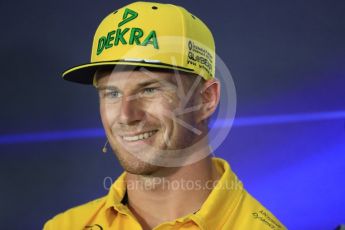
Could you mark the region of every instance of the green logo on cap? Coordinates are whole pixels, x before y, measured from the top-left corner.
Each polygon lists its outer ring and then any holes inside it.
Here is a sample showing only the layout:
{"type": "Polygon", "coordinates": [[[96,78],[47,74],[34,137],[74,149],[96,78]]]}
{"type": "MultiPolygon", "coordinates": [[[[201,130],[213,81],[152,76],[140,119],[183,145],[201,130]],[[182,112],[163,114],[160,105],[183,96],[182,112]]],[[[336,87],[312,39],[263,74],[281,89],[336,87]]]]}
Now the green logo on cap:
{"type": "MultiPolygon", "coordinates": [[[[114,46],[118,46],[121,42],[122,45],[134,45],[143,46],[152,45],[155,49],[159,49],[157,37],[155,30],[150,31],[143,41],[139,40],[144,36],[144,31],[140,28],[133,27],[135,28],[117,28],[116,30],[111,31],[105,36],[100,37],[98,42],[97,51],[97,55],[102,53],[104,49],[108,49],[114,46]],[[129,38],[125,35],[129,34],[129,38]]],[[[130,21],[138,17],[138,13],[130,9],[126,8],[123,15],[123,19],[119,24],[118,22],[118,27],[120,27],[130,21]]]]}
{"type": "Polygon", "coordinates": [[[123,21],[121,21],[118,25],[118,27],[120,27],[126,23],[134,19],[138,16],[138,13],[134,11],[127,8],[126,8],[124,13],[123,16],[123,21]]]}

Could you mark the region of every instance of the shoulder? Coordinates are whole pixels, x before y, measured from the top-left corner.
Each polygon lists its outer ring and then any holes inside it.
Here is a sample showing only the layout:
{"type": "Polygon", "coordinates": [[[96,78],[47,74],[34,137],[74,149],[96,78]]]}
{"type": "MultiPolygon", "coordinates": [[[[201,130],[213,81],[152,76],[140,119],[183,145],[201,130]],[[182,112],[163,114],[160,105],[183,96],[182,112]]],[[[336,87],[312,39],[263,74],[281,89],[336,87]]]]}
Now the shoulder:
{"type": "Polygon", "coordinates": [[[45,223],[43,228],[44,230],[65,229],[81,229],[90,218],[104,205],[106,196],[93,200],[89,202],[72,208],[55,216],[49,220],[45,223]]]}

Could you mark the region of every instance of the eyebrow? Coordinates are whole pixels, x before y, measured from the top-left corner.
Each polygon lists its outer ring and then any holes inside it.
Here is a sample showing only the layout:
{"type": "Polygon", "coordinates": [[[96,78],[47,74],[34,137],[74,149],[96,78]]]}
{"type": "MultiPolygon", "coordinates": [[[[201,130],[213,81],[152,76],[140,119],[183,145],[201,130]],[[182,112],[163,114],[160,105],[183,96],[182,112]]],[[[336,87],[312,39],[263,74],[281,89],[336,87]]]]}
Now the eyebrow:
{"type": "Polygon", "coordinates": [[[138,84],[139,88],[140,88],[153,84],[157,83],[161,83],[161,80],[154,79],[150,79],[152,80],[145,81],[138,84]]]}
{"type": "MultiPolygon", "coordinates": [[[[164,85],[167,85],[163,83],[165,82],[163,81],[167,81],[169,85],[170,84],[171,84],[176,87],[177,86],[173,83],[169,81],[160,79],[152,79],[138,83],[137,88],[142,88],[149,85],[157,83],[164,85]]],[[[118,87],[110,85],[109,86],[105,85],[102,85],[94,87],[98,90],[104,90],[108,89],[113,90],[119,90],[118,87]]]]}
{"type": "Polygon", "coordinates": [[[98,91],[103,90],[109,89],[112,90],[120,90],[115,86],[108,86],[104,85],[106,86],[97,86],[95,87],[98,91]]]}
{"type": "Polygon", "coordinates": [[[160,77],[153,79],[152,79],[142,82],[138,84],[139,88],[141,88],[149,85],[152,84],[158,83],[162,85],[163,86],[167,86],[177,88],[177,84],[169,78],[168,79],[162,78],[158,78],[160,77]]]}

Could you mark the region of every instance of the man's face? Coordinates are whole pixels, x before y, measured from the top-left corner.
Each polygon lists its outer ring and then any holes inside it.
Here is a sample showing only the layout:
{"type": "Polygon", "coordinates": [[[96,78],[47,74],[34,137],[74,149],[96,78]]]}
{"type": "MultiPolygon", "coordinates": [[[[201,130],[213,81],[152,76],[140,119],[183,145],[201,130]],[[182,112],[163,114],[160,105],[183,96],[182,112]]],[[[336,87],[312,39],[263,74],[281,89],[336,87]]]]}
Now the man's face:
{"type": "Polygon", "coordinates": [[[120,163],[126,171],[135,174],[148,175],[160,169],[160,167],[154,164],[155,160],[161,157],[165,154],[169,154],[169,150],[182,150],[178,153],[183,155],[183,149],[191,145],[199,138],[201,133],[200,124],[197,124],[196,119],[198,111],[197,107],[191,107],[198,103],[197,91],[199,93],[199,83],[200,79],[191,75],[169,72],[146,71],[109,71],[99,72],[96,77],[96,86],[99,92],[100,102],[100,110],[102,122],[110,144],[116,155],[120,163]],[[190,112],[186,110],[192,108],[190,112]]]}

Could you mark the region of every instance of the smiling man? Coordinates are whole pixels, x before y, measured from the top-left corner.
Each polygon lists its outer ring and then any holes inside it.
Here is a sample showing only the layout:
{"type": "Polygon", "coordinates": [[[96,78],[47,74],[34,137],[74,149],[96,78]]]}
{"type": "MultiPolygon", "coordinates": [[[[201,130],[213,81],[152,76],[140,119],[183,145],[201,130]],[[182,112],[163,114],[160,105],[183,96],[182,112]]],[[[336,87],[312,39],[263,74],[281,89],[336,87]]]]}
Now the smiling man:
{"type": "Polygon", "coordinates": [[[45,224],[44,229],[190,229],[286,229],[283,225],[266,209],[247,192],[226,161],[220,158],[212,157],[212,151],[209,145],[210,138],[219,138],[209,135],[209,119],[215,112],[220,102],[220,83],[215,77],[215,46],[211,32],[202,21],[181,7],[169,4],[142,2],[135,2],[111,13],[102,22],[95,33],[90,63],[69,69],[62,76],[67,80],[87,84],[93,84],[99,95],[101,120],[109,143],[124,170],[111,187],[108,194],[101,198],[71,209],[54,217],[45,224]]]}
{"type": "MultiPolygon", "coordinates": [[[[219,83],[215,80],[203,81],[196,75],[171,71],[162,69],[151,69],[143,68],[136,70],[127,70],[134,68],[123,67],[112,70],[98,70],[95,75],[94,83],[99,92],[100,100],[100,109],[103,125],[112,148],[117,154],[118,159],[127,172],[135,174],[150,174],[164,166],[170,166],[171,162],[169,158],[181,156],[191,158],[191,151],[185,152],[188,147],[194,146],[193,155],[201,155],[196,153],[196,147],[201,146],[199,151],[206,150],[205,156],[209,154],[205,137],[207,133],[207,124],[205,120],[214,112],[219,100],[219,83]],[[179,95],[185,95],[191,93],[188,97],[188,101],[179,95]],[[185,113],[185,108],[194,108],[190,111],[185,113]],[[203,91],[204,99],[200,94],[194,93],[203,91]]],[[[179,164],[186,164],[182,160],[179,164]]]]}

